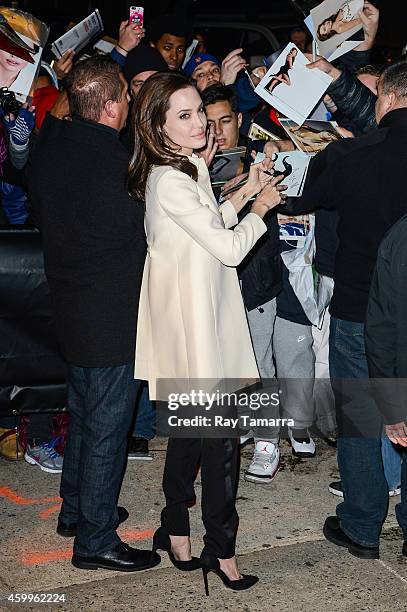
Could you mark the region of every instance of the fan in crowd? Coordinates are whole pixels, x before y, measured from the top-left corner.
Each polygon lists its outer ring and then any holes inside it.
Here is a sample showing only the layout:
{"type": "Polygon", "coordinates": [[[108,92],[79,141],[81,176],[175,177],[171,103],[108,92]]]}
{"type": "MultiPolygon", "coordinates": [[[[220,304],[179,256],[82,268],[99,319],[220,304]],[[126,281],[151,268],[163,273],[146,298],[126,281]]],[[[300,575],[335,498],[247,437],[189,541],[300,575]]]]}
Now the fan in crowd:
{"type": "MultiPolygon", "coordinates": [[[[122,21],[117,42],[109,56],[78,57],[70,50],[51,67],[43,61],[32,88],[34,103],[19,104],[13,113],[1,110],[0,157],[2,223],[35,224],[42,236],[45,269],[52,300],[59,351],[67,367],[69,430],[66,421],[56,424],[51,439],[38,444],[28,440],[22,424],[19,439],[11,419],[0,419],[0,454],[10,459],[22,458],[48,472],[61,473],[62,506],[56,529],[59,536],[74,537],[72,563],[76,568],[140,571],[160,564],[159,550],[166,551],[178,571],[202,570],[206,594],[211,571],[232,591],[251,588],[259,578],[240,573],[235,554],[238,521],[236,493],[240,446],[253,442],[253,454],[244,473],[245,487],[271,483],[279,475],[281,438],[287,438],[295,456],[311,462],[318,452],[315,437],[337,438],[340,481],[327,484],[331,493],[343,498],[322,529],[327,540],[361,559],[379,559],[381,530],[391,496],[402,495],[395,511],[404,536],[402,552],[407,557],[407,419],[401,379],[405,375],[406,217],[404,186],[407,128],[407,61],[399,61],[385,67],[370,64],[380,12],[366,0],[359,18],[365,37],[356,48],[331,63],[319,56],[303,71],[318,69],[332,78],[323,99],[332,119],[339,124],[310,160],[301,196],[287,199],[283,176],[275,171],[276,154],[293,152],[294,145],[282,128],[281,115],[253,91],[267,71],[266,64],[249,66],[242,48],[232,50],[222,59],[211,52],[210,37],[196,34],[200,46],[185,64],[187,49],[193,39],[191,23],[180,13],[158,16],[142,27],[122,21]],[[228,383],[235,393],[259,384],[265,391],[284,390],[281,405],[258,413],[273,418],[274,426],[254,426],[223,437],[169,437],[163,481],[165,505],[149,551],[136,549],[122,541],[116,530],[129,513],[117,504],[126,459],[152,460],[149,444],[156,434],[157,409],[168,408],[168,392],[193,380],[228,383]],[[313,277],[306,296],[293,284],[287,254],[301,255],[306,239],[313,240],[313,272],[326,296],[319,326],[311,318],[308,303],[315,296],[313,277]],[[200,466],[202,479],[202,514],[205,531],[203,551],[195,557],[191,548],[189,510],[195,498],[193,484],[200,466]],[[215,174],[230,163],[229,153],[237,156],[230,176],[219,184],[215,174]],[[252,124],[266,139],[250,139],[252,124]]],[[[0,78],[10,87],[23,62],[31,62],[32,51],[15,35],[3,47],[0,27],[0,78]]],[[[270,89],[291,85],[291,75],[310,41],[301,25],[288,34],[296,45],[270,89]]],[[[320,40],[355,24],[345,15],[349,2],[319,28],[320,40]]]]}

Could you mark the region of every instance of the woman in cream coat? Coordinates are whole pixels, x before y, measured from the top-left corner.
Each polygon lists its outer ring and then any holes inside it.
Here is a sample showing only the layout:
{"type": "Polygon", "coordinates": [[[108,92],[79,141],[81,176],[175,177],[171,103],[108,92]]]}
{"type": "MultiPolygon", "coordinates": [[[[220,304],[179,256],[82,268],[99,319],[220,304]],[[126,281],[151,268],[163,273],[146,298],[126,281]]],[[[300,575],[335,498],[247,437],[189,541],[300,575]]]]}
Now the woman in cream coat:
{"type": "MultiPolygon", "coordinates": [[[[177,380],[210,379],[217,381],[258,379],[258,374],[238,280],[235,268],[267,229],[262,217],[281,200],[277,184],[278,180],[265,172],[269,164],[253,166],[247,184],[219,207],[213,195],[205,161],[193,154],[194,149],[202,149],[206,143],[206,119],[198,91],[189,79],[177,73],[159,73],[147,80],[140,92],[134,107],[135,152],[130,167],[129,187],[131,194],[146,201],[145,222],[148,250],[144,272],[138,319],[135,378],[148,380],[151,399],[168,400],[168,392],[177,391],[177,380]],[[236,213],[256,194],[250,211],[239,224],[236,213]],[[160,379],[166,379],[166,385],[157,384],[160,379]]],[[[258,580],[255,576],[240,576],[235,557],[235,543],[238,521],[235,505],[238,456],[237,440],[217,438],[207,439],[170,438],[168,445],[163,485],[167,503],[161,515],[161,527],[154,535],[154,548],[167,550],[175,567],[186,571],[202,567],[206,585],[208,571],[215,571],[228,587],[237,590],[249,588],[258,580]],[[204,549],[200,559],[190,557],[188,506],[194,498],[193,483],[198,463],[202,467],[202,511],[205,528],[204,549]]]]}

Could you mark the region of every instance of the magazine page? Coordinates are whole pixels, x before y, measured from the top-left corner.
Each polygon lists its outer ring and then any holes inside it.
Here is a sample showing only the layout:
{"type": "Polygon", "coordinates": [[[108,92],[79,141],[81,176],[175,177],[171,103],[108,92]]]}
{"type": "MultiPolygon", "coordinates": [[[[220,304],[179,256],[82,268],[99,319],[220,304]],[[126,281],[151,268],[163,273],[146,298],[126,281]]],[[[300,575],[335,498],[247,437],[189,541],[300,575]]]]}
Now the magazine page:
{"type": "Polygon", "coordinates": [[[187,49],[186,48],[185,58],[182,66],[183,69],[194,54],[199,42],[197,39],[193,39],[191,43],[187,49]]]}
{"type": "Polygon", "coordinates": [[[322,97],[332,81],[331,77],[317,68],[311,70],[307,68],[308,60],[295,44],[289,43],[255,89],[256,93],[277,110],[300,125],[307,119],[322,97]]]}
{"type": "Polygon", "coordinates": [[[59,59],[69,48],[77,52],[83,48],[94,38],[103,32],[103,23],[97,8],[96,10],[87,17],[64,34],[53,43],[51,49],[55,56],[59,59]]]}
{"type": "Polygon", "coordinates": [[[302,126],[297,125],[296,123],[288,119],[280,119],[280,122],[287,134],[297,148],[304,153],[313,154],[317,153],[325,149],[331,142],[336,141],[342,138],[336,128],[335,122],[306,120],[302,126]]]}
{"type": "Polygon", "coordinates": [[[321,55],[327,58],[345,41],[349,39],[362,28],[362,22],[358,13],[363,10],[364,0],[325,0],[310,12],[312,19],[315,36],[318,46],[318,50],[321,55]]]}
{"type": "Polygon", "coordinates": [[[246,150],[246,147],[237,147],[232,149],[227,149],[217,152],[209,169],[211,180],[213,186],[220,186],[236,176],[243,170],[243,162],[246,150]]]}
{"type": "MultiPolygon", "coordinates": [[[[284,192],[284,195],[290,197],[299,197],[302,193],[303,188],[311,156],[300,151],[286,151],[288,152],[273,153],[272,160],[274,163],[273,172],[275,176],[282,174],[283,178],[279,183],[287,188],[284,192]]],[[[255,163],[259,163],[265,159],[265,153],[257,153],[255,163]]]]}
{"type": "Polygon", "coordinates": [[[347,40],[342,43],[339,47],[335,49],[331,55],[330,53],[328,58],[330,62],[332,62],[359,46],[362,42],[359,40],[347,40]]]}
{"type": "Polygon", "coordinates": [[[251,140],[277,141],[281,139],[278,137],[259,125],[255,122],[253,122],[250,127],[248,135],[248,138],[251,140]]]}
{"type": "Polygon", "coordinates": [[[43,48],[46,42],[48,34],[48,27],[30,14],[1,7],[0,12],[0,87],[6,88],[13,93],[20,104],[25,102],[29,94],[38,70],[43,48]]]}

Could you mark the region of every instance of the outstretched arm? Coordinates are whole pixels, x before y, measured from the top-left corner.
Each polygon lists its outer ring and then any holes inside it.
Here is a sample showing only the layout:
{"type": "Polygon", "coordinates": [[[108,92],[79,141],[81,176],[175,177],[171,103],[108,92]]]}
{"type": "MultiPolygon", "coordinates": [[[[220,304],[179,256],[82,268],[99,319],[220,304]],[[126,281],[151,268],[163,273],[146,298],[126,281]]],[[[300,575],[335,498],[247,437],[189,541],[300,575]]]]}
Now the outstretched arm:
{"type": "Polygon", "coordinates": [[[377,126],[375,118],[375,112],[376,96],[366,87],[352,74],[346,70],[340,70],[320,56],[316,61],[307,65],[307,68],[311,69],[318,68],[333,78],[333,81],[327,90],[327,93],[333,101],[338,109],[362,132],[366,133],[377,126]]]}

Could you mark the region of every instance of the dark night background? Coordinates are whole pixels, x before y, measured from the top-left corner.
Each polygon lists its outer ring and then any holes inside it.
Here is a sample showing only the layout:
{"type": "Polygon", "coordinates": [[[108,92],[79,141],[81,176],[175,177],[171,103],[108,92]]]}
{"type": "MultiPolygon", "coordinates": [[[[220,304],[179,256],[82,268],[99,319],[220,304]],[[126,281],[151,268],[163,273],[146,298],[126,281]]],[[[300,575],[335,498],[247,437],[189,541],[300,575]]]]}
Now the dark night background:
{"type": "MultiPolygon", "coordinates": [[[[296,10],[290,0],[275,0],[243,2],[236,0],[227,1],[211,0],[136,0],[74,0],[70,2],[66,0],[21,0],[17,3],[3,2],[4,5],[18,4],[19,8],[26,10],[43,19],[51,27],[50,42],[64,31],[69,21],[77,21],[84,17],[97,7],[100,11],[105,25],[105,33],[116,37],[119,22],[128,16],[128,7],[132,4],[139,4],[145,6],[145,22],[148,29],[148,21],[161,12],[166,12],[188,6],[191,14],[211,14],[222,13],[231,16],[236,13],[241,14],[254,21],[259,20],[259,14],[262,13],[262,23],[273,23],[274,20],[289,27],[302,22],[300,13],[296,10]]],[[[381,8],[381,22],[378,40],[378,45],[396,50],[400,48],[407,43],[407,2],[399,0],[372,0],[372,3],[381,8]]],[[[296,5],[303,7],[309,7],[319,3],[318,0],[297,0],[296,5]]]]}

